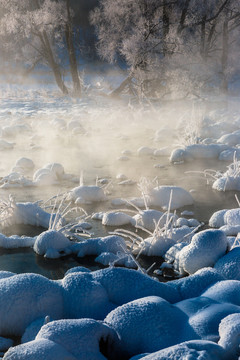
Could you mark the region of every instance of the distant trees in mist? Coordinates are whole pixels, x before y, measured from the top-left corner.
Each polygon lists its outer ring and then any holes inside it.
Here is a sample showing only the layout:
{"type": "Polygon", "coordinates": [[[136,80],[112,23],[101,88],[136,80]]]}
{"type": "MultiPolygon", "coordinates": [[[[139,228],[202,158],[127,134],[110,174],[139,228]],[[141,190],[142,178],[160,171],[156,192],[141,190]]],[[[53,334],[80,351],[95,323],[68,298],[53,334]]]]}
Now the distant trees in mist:
{"type": "Polygon", "coordinates": [[[99,7],[95,9],[91,16],[92,22],[96,28],[98,36],[98,50],[101,57],[112,63],[116,62],[119,58],[123,58],[129,66],[129,80],[137,79],[137,88],[140,93],[154,93],[161,96],[178,91],[192,92],[204,88],[208,85],[217,85],[224,91],[228,90],[228,80],[238,61],[240,47],[240,0],[100,0],[99,7]]]}
{"type": "Polygon", "coordinates": [[[28,72],[32,70],[39,64],[47,65],[51,70],[54,76],[56,82],[63,94],[68,94],[69,90],[64,82],[63,75],[64,68],[63,59],[68,59],[67,64],[69,65],[73,88],[72,93],[76,96],[81,96],[81,83],[78,72],[78,65],[76,53],[77,42],[75,38],[74,23],[73,19],[74,15],[70,0],[63,0],[59,1],[49,0],[0,0],[0,31],[1,41],[5,46],[5,52],[10,56],[15,57],[15,60],[20,60],[26,64],[28,72]]]}
{"type": "Polygon", "coordinates": [[[240,0],[90,0],[81,0],[77,2],[72,0],[0,0],[0,40],[5,53],[24,63],[29,71],[39,64],[44,64],[50,68],[58,86],[64,94],[81,95],[81,82],[78,71],[79,65],[79,39],[76,35],[82,26],[89,26],[88,17],[90,9],[95,8],[90,15],[91,24],[95,27],[97,38],[97,50],[100,57],[106,61],[113,63],[124,62],[127,66],[128,75],[124,82],[113,94],[118,94],[126,88],[138,96],[152,96],[163,97],[168,94],[185,93],[193,93],[198,94],[204,89],[217,87],[224,92],[228,91],[229,80],[240,67],[239,61],[240,41],[240,0]],[[68,66],[72,81],[72,90],[67,87],[64,80],[64,73],[68,66]],[[80,10],[88,7],[87,14],[80,10]]]}

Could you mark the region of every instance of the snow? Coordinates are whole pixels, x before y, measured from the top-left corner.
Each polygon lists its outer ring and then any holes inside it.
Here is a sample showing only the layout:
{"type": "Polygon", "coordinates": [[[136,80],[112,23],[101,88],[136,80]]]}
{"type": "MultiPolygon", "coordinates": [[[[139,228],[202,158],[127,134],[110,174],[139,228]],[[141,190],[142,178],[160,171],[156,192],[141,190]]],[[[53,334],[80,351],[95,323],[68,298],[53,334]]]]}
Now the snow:
{"type": "Polygon", "coordinates": [[[215,343],[209,341],[199,340],[194,340],[190,341],[187,341],[164,349],[153,353],[148,355],[133,356],[130,360],[140,360],[138,359],[147,360],[175,360],[179,359],[194,360],[199,360],[203,359],[210,360],[221,360],[226,359],[224,349],[219,346],[215,343]]]}
{"type": "Polygon", "coordinates": [[[213,266],[219,258],[223,256],[226,253],[228,245],[226,235],[222,231],[218,230],[206,230],[194,235],[192,239],[190,244],[186,246],[180,251],[179,256],[179,269],[180,273],[185,273],[192,274],[201,268],[206,267],[213,266]]]}
{"type": "Polygon", "coordinates": [[[85,186],[84,185],[74,188],[70,191],[68,196],[68,200],[76,203],[77,204],[83,204],[95,202],[98,202],[106,200],[106,197],[104,193],[103,189],[97,186],[85,186]]]}
{"type": "Polygon", "coordinates": [[[64,254],[68,253],[68,249],[72,244],[70,240],[61,233],[55,230],[48,230],[44,232],[37,236],[33,247],[35,252],[40,255],[44,255],[46,257],[51,258],[55,258],[59,257],[64,254]],[[49,252],[49,250],[56,250],[53,252],[49,252]]]}
{"type": "Polygon", "coordinates": [[[130,224],[132,221],[132,217],[122,212],[116,211],[118,212],[108,212],[104,214],[102,220],[102,224],[106,226],[120,226],[130,224]]]}
{"type": "Polygon", "coordinates": [[[35,226],[41,226],[45,228],[48,228],[50,224],[50,220],[55,221],[60,224],[64,223],[64,219],[60,215],[52,214],[52,215],[44,210],[36,203],[27,202],[21,203],[17,203],[12,199],[7,203],[2,203],[3,209],[1,215],[1,221],[4,226],[10,226],[16,224],[27,224],[35,226]]]}
{"type": "Polygon", "coordinates": [[[214,268],[227,279],[231,280],[240,280],[240,265],[239,261],[240,255],[240,247],[238,246],[234,248],[224,256],[222,257],[215,263],[214,268]]]}
{"type": "Polygon", "coordinates": [[[52,318],[61,318],[63,311],[62,291],[60,287],[57,283],[47,279],[41,275],[33,274],[19,274],[0,280],[0,291],[1,295],[0,300],[0,312],[1,316],[0,331],[0,335],[22,335],[28,325],[37,318],[48,315],[52,318]],[[6,306],[10,310],[6,312],[6,306]]]}
{"type": "Polygon", "coordinates": [[[123,355],[130,357],[131,356],[138,353],[149,352],[153,352],[180,342],[185,338],[187,340],[194,338],[194,333],[189,326],[187,322],[187,316],[180,310],[161,298],[156,296],[150,296],[130,302],[122,306],[120,306],[108,314],[105,320],[106,323],[112,326],[119,335],[120,339],[119,347],[120,346],[119,352],[123,351],[123,355]]]}
{"type": "Polygon", "coordinates": [[[189,205],[193,205],[194,201],[190,193],[186,190],[180,187],[174,186],[159,186],[155,188],[150,190],[146,195],[147,195],[147,203],[149,206],[153,206],[160,207],[166,210],[170,205],[170,210],[172,210],[180,208],[189,205]]]}
{"type": "Polygon", "coordinates": [[[16,198],[10,197],[7,201],[1,200],[1,221],[0,248],[9,249],[31,246],[45,264],[54,264],[54,259],[67,255],[74,259],[94,255],[95,261],[109,267],[95,272],[80,266],[68,271],[61,280],[51,280],[36,274],[16,274],[0,270],[0,352],[6,352],[3,359],[89,359],[93,360],[133,358],[158,359],[237,359],[240,310],[240,290],[239,247],[240,213],[235,201],[228,203],[221,193],[228,190],[239,191],[239,110],[233,111],[209,111],[205,106],[199,133],[190,135],[186,144],[183,133],[189,120],[189,112],[176,107],[172,120],[164,103],[159,109],[157,104],[139,106],[125,102],[122,108],[117,101],[110,107],[105,99],[93,98],[84,95],[82,99],[57,98],[47,91],[47,97],[34,95],[24,102],[4,95],[0,115],[2,137],[0,141],[2,156],[0,180],[1,192],[7,196],[12,192],[16,198]],[[162,256],[171,270],[183,278],[163,283],[148,275],[132,254],[162,256]],[[17,225],[43,226],[47,230],[35,237],[4,234],[5,227],[17,225]],[[214,212],[208,223],[205,214],[200,214],[199,209],[206,194],[210,194],[208,201],[214,212]],[[84,217],[69,213],[76,205],[84,207],[84,217]],[[54,204],[57,192],[64,193],[62,207],[54,204]],[[203,218],[213,230],[199,231],[203,218]],[[22,344],[11,348],[15,336],[22,337],[22,344]],[[92,228],[93,234],[80,234],[80,227],[87,229],[92,228]],[[141,187],[141,176],[147,176],[148,187],[141,187]],[[215,205],[212,195],[219,189],[215,205]],[[195,170],[194,178],[184,171],[195,170]],[[79,186],[79,174],[84,172],[84,185],[81,177],[79,186]],[[207,180],[208,188],[198,186],[207,180]],[[161,163],[156,165],[156,158],[161,156],[161,163]],[[67,218],[60,210],[66,207],[67,218]],[[7,115],[7,109],[10,105],[12,114],[7,115]],[[59,215],[51,214],[58,207],[59,215]],[[116,227],[125,227],[114,233],[116,227]],[[46,206],[45,200],[53,197],[46,206]],[[69,228],[61,227],[68,222],[69,228]],[[110,226],[113,233],[107,234],[110,226]],[[191,195],[191,188],[197,189],[191,195]],[[226,209],[220,210],[223,203],[226,209]],[[140,189],[141,197],[136,193],[140,189]]]}
{"type": "Polygon", "coordinates": [[[194,145],[190,145],[183,148],[174,149],[170,157],[170,160],[173,164],[174,162],[187,161],[191,161],[194,159],[208,159],[210,158],[215,159],[219,157],[221,153],[222,152],[228,149],[228,145],[214,144],[192,144],[194,145]]]}
{"type": "Polygon", "coordinates": [[[114,235],[110,236],[112,235],[100,238],[96,238],[84,239],[80,242],[72,245],[72,251],[76,253],[78,257],[83,257],[87,255],[99,255],[104,252],[109,252],[115,254],[119,252],[123,252],[127,250],[125,241],[122,237],[114,235]]]}
{"type": "Polygon", "coordinates": [[[160,227],[164,227],[166,223],[167,219],[173,221],[173,222],[177,220],[177,216],[175,214],[169,213],[171,214],[164,213],[160,211],[152,209],[147,209],[149,210],[144,210],[138,213],[137,215],[133,216],[133,218],[135,222],[135,227],[140,226],[150,231],[154,231],[157,223],[160,227]]]}

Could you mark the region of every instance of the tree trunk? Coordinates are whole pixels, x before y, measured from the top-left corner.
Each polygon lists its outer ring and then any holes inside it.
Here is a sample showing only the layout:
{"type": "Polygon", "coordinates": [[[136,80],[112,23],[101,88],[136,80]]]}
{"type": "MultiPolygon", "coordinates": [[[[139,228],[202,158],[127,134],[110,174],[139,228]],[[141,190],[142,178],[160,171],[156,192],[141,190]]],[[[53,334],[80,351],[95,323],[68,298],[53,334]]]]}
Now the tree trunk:
{"type": "Polygon", "coordinates": [[[222,42],[222,55],[221,59],[222,73],[222,79],[221,88],[223,92],[227,94],[228,92],[228,83],[227,74],[228,62],[228,58],[229,42],[228,19],[225,19],[224,23],[223,23],[222,42]]]}
{"type": "Polygon", "coordinates": [[[204,16],[202,20],[201,28],[201,32],[200,49],[200,54],[203,60],[205,61],[206,59],[206,53],[205,48],[206,50],[206,43],[205,45],[206,39],[206,16],[204,16]]]}
{"type": "Polygon", "coordinates": [[[69,58],[70,66],[70,70],[73,83],[74,93],[77,96],[81,96],[81,83],[79,77],[78,71],[77,62],[74,45],[73,40],[72,21],[71,22],[70,7],[69,0],[66,0],[67,11],[68,19],[68,23],[66,24],[65,31],[66,40],[69,58]]]}
{"type": "Polygon", "coordinates": [[[56,63],[48,37],[46,31],[43,31],[43,38],[46,52],[47,58],[49,65],[53,72],[55,79],[56,82],[58,86],[64,95],[66,95],[68,94],[68,90],[64,83],[60,69],[58,64],[56,63]]]}
{"type": "Polygon", "coordinates": [[[166,0],[163,0],[163,11],[162,15],[163,29],[163,54],[164,56],[167,54],[168,50],[167,41],[167,37],[169,33],[170,29],[169,9],[169,6],[166,0]]]}
{"type": "MultiPolygon", "coordinates": [[[[49,66],[53,72],[54,77],[57,84],[59,88],[62,92],[64,95],[68,95],[68,90],[64,83],[60,69],[54,58],[51,45],[46,31],[44,29],[43,33],[39,32],[39,37],[45,52],[47,61],[49,66]]],[[[37,7],[39,10],[41,7],[38,0],[35,0],[34,3],[37,7]]]]}

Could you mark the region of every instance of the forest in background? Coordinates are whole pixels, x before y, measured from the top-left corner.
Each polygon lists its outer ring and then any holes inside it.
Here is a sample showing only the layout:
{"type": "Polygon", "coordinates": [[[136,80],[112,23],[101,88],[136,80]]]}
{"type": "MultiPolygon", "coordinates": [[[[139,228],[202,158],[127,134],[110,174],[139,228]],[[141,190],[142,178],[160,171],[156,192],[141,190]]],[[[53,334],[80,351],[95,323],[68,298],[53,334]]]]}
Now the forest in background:
{"type": "Polygon", "coordinates": [[[40,69],[49,69],[53,75],[56,83],[63,94],[80,97],[82,93],[82,83],[79,73],[80,64],[84,69],[84,64],[101,60],[111,64],[123,65],[126,72],[126,79],[113,91],[112,95],[119,95],[124,91],[138,97],[163,98],[193,95],[200,96],[203,92],[212,91],[227,94],[230,88],[234,88],[239,81],[240,23],[240,0],[234,0],[116,0],[93,0],[89,1],[53,0],[14,0],[10,2],[6,0],[0,0],[0,51],[3,71],[22,68],[26,75],[40,69]],[[71,87],[65,80],[68,74],[71,78],[71,87]]]}

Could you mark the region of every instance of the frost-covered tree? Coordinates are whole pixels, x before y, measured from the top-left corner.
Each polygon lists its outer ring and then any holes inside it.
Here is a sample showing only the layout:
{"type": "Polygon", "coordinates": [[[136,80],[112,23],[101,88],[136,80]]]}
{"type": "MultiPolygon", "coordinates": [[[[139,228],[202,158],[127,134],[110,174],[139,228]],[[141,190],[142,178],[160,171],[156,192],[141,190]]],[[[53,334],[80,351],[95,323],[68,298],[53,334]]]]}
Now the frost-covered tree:
{"type": "Polygon", "coordinates": [[[91,20],[95,27],[98,37],[98,51],[103,58],[111,62],[117,61],[122,57],[129,66],[129,76],[126,85],[133,76],[137,81],[139,88],[143,91],[150,89],[163,94],[169,92],[174,88],[189,89],[199,87],[205,83],[221,65],[219,59],[219,45],[222,40],[217,30],[231,2],[236,5],[237,0],[113,0],[100,0],[100,4],[91,15],[91,20]]]}
{"type": "Polygon", "coordinates": [[[10,2],[7,0],[0,0],[0,6],[3,10],[2,16],[0,20],[0,33],[2,40],[15,57],[25,62],[31,70],[38,64],[43,64],[48,66],[52,71],[57,84],[63,94],[68,94],[69,91],[64,83],[61,66],[61,58],[66,42],[69,58],[70,68],[73,82],[74,92],[80,95],[81,87],[77,69],[77,65],[73,41],[72,16],[70,5],[68,0],[61,1],[47,0],[13,0],[10,2]]]}

